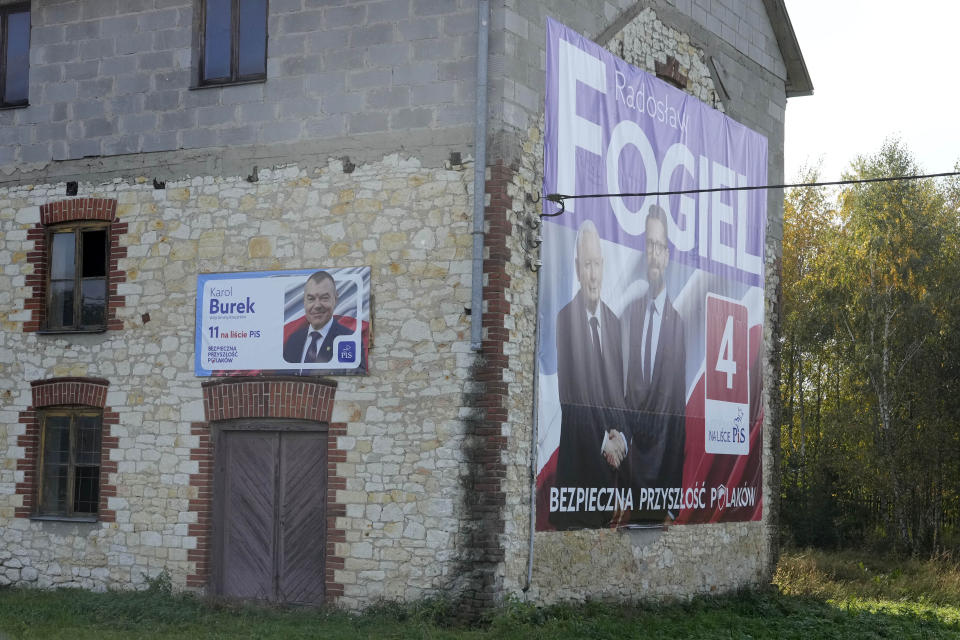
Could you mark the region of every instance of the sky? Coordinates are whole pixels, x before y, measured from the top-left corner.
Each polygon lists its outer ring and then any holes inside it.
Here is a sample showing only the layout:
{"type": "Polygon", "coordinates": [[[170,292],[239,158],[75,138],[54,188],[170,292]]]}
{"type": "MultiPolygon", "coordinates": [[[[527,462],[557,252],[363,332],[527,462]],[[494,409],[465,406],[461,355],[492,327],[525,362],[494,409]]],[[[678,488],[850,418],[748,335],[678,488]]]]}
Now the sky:
{"type": "Polygon", "coordinates": [[[960,1],[945,0],[786,0],[786,5],[815,91],[812,96],[788,98],[785,129],[785,181],[794,182],[803,165],[813,166],[822,158],[821,180],[838,180],[856,156],[876,154],[886,138],[897,136],[907,144],[925,173],[952,172],[960,154],[960,1]]]}

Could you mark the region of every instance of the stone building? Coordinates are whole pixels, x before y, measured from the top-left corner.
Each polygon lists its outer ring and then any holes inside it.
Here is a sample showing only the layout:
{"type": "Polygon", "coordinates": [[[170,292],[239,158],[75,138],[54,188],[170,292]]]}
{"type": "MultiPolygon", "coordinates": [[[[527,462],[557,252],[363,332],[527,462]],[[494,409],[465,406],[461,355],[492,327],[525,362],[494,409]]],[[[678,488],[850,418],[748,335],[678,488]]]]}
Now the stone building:
{"type": "MultiPolygon", "coordinates": [[[[686,91],[768,137],[770,182],[781,181],[785,100],[812,88],[782,0],[607,0],[598,2],[493,0],[207,0],[4,0],[0,5],[5,56],[0,140],[0,584],[136,588],[165,570],[175,586],[225,594],[362,607],[380,598],[407,600],[443,593],[478,607],[521,593],[539,602],[595,597],[655,597],[734,589],[766,580],[774,557],[775,500],[769,500],[761,522],[674,527],[655,531],[598,530],[531,533],[531,486],[538,221],[542,163],[545,22],[551,16],[651,74],[670,56],[688,80],[686,91]],[[370,266],[372,302],[369,375],[326,377],[253,375],[206,378],[195,376],[196,285],[199,274],[370,266]],[[224,537],[231,508],[252,514],[258,497],[266,501],[261,565],[244,567],[224,537]],[[274,470],[287,464],[307,470],[309,509],[284,514],[274,470]],[[264,492],[233,506],[214,488],[226,472],[256,473],[264,492]],[[223,445],[238,433],[254,434],[265,457],[231,458],[223,445]],[[481,233],[474,230],[475,184],[483,190],[481,233]],[[60,464],[62,484],[44,481],[44,467],[60,464]]],[[[767,268],[766,389],[776,389],[777,269],[767,268]]],[[[766,264],[777,265],[782,227],[781,194],[769,193],[766,264]]],[[[765,490],[776,496],[772,466],[775,430],[767,428],[765,490]]],[[[775,424],[776,402],[767,394],[767,424],[775,424]]]]}

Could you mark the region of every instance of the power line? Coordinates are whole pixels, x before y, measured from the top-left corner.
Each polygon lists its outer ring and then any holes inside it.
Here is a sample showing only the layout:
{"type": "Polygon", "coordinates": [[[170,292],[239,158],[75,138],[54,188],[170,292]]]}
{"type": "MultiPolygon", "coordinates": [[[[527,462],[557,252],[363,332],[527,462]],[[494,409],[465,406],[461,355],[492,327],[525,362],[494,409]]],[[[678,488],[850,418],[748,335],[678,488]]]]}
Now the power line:
{"type": "Polygon", "coordinates": [[[561,205],[561,210],[552,214],[543,214],[543,217],[553,217],[561,215],[565,210],[565,200],[597,198],[662,196],[731,191],[750,191],[754,190],[833,186],[856,184],[913,180],[944,177],[960,176],[960,172],[945,172],[943,173],[888,177],[855,179],[821,182],[744,186],[717,187],[713,188],[629,193],[615,193],[567,195],[555,193],[546,195],[544,199],[561,205]]]}

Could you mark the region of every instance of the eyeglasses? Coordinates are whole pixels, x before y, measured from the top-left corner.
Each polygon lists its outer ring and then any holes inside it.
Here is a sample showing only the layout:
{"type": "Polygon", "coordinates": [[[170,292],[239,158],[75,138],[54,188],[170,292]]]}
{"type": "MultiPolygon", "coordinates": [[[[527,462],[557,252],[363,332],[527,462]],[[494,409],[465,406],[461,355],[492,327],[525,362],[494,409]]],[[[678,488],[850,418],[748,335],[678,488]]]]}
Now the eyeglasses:
{"type": "Polygon", "coordinates": [[[662,242],[654,240],[648,240],[646,243],[646,247],[649,252],[655,255],[662,255],[668,253],[668,245],[662,242]]]}

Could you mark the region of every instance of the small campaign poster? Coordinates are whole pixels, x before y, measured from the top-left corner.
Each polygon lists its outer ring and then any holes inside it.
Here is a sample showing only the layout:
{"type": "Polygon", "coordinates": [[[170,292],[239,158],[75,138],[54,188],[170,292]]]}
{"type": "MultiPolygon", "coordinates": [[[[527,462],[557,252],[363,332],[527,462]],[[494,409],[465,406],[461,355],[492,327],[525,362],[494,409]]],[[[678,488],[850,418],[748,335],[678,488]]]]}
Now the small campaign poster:
{"type": "Polygon", "coordinates": [[[682,91],[631,65],[554,20],[547,21],[544,162],[544,193],[567,195],[560,216],[557,202],[544,203],[542,265],[538,312],[537,530],[751,521],[762,518],[762,370],[767,193],[743,188],[767,184],[767,138],[682,91]]]}
{"type": "Polygon", "coordinates": [[[248,374],[260,373],[314,375],[367,374],[370,315],[370,267],[355,267],[276,271],[202,274],[198,276],[195,349],[195,375],[206,376],[244,372],[248,374]]]}

